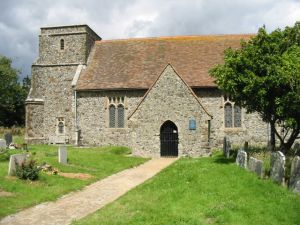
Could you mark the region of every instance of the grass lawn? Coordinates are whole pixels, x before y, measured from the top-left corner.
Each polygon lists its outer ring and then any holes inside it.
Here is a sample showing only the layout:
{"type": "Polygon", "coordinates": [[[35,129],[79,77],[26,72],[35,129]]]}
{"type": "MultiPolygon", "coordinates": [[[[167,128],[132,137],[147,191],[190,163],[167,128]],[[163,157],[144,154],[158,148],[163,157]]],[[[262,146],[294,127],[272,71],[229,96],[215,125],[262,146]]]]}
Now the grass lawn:
{"type": "MultiPolygon", "coordinates": [[[[68,178],[57,175],[48,175],[45,173],[40,172],[40,179],[34,182],[21,180],[17,178],[7,176],[8,168],[8,161],[0,161],[0,190],[13,193],[13,196],[6,197],[0,196],[0,218],[6,215],[14,213],[21,209],[46,201],[54,200],[60,196],[67,193],[81,188],[97,180],[101,179],[124,169],[136,166],[146,161],[147,159],[126,156],[131,151],[127,148],[123,147],[87,148],[87,149],[68,147],[68,165],[61,165],[58,163],[57,146],[41,145],[28,146],[30,148],[29,152],[33,153],[35,158],[39,164],[45,162],[60,170],[58,171],[69,173],[86,173],[92,175],[93,177],[87,180],[83,180],[72,178],[68,178]]],[[[22,152],[17,150],[9,150],[15,153],[22,152]]]]}
{"type": "Polygon", "coordinates": [[[201,158],[197,159],[185,158],[179,160],[174,164],[162,171],[160,174],[134,189],[119,199],[93,214],[73,224],[102,224],[109,225],[124,224],[133,225],[137,224],[146,225],[167,225],[184,224],[188,225],[209,224],[260,224],[285,225],[300,224],[300,196],[290,192],[285,188],[277,185],[268,180],[262,180],[258,178],[253,174],[238,167],[230,160],[225,159],[219,154],[209,158],[201,158]]]}

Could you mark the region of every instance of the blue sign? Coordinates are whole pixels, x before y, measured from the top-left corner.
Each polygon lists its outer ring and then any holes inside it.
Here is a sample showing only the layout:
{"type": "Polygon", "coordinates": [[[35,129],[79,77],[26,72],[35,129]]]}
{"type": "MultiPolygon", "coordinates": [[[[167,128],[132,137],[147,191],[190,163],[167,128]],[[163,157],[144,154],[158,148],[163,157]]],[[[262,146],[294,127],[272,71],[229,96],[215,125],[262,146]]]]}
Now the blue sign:
{"type": "Polygon", "coordinates": [[[189,122],[189,130],[196,130],[196,121],[194,119],[190,119],[189,122]]]}

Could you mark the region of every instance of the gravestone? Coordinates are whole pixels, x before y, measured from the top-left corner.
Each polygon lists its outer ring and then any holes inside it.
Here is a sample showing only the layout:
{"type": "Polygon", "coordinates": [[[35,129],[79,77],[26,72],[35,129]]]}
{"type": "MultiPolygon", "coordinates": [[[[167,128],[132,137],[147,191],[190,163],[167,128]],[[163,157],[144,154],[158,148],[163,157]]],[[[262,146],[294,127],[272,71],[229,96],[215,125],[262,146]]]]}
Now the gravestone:
{"type": "Polygon", "coordinates": [[[300,180],[299,180],[295,183],[295,187],[291,190],[295,193],[300,194],[300,180]]]}
{"type": "Polygon", "coordinates": [[[6,133],[4,136],[5,142],[6,140],[6,145],[9,146],[11,144],[13,140],[12,133],[6,133]]]}
{"type": "MultiPolygon", "coordinates": [[[[293,190],[296,189],[297,189],[297,182],[299,182],[300,184],[300,157],[298,156],[296,156],[292,161],[291,170],[291,174],[289,184],[289,189],[293,190]]],[[[300,195],[300,189],[298,189],[299,193],[300,195]]],[[[298,187],[299,188],[300,188],[299,184],[298,187]]]]}
{"type": "Polygon", "coordinates": [[[226,156],[226,150],[227,142],[227,138],[226,135],[223,139],[223,155],[226,156]]]}
{"type": "Polygon", "coordinates": [[[231,143],[229,139],[227,139],[226,146],[226,158],[229,158],[230,157],[231,147],[231,143]]]}
{"type": "Polygon", "coordinates": [[[6,142],[4,139],[0,139],[0,150],[2,148],[6,148],[7,147],[6,142]]]}
{"type": "Polygon", "coordinates": [[[26,161],[27,155],[28,154],[13,154],[15,155],[11,155],[10,158],[9,164],[8,175],[11,176],[15,175],[16,169],[16,164],[20,165],[22,162],[26,161]]]}
{"type": "Polygon", "coordinates": [[[277,152],[273,152],[271,155],[271,167],[270,176],[273,181],[279,184],[284,185],[285,177],[285,157],[282,152],[278,151],[277,152]]]}
{"type": "Polygon", "coordinates": [[[223,142],[223,153],[226,158],[229,158],[231,149],[231,144],[229,138],[225,136],[223,142]]]}
{"type": "Polygon", "coordinates": [[[247,168],[247,153],[242,149],[241,148],[238,152],[236,160],[236,164],[241,167],[243,168],[247,168]]]}
{"type": "Polygon", "coordinates": [[[264,174],[263,160],[259,160],[253,157],[250,157],[248,164],[248,169],[252,172],[256,173],[259,177],[263,178],[264,174]]]}
{"type": "Polygon", "coordinates": [[[67,147],[65,146],[59,146],[58,153],[58,157],[59,157],[58,159],[59,163],[63,164],[67,164],[67,147]]]}

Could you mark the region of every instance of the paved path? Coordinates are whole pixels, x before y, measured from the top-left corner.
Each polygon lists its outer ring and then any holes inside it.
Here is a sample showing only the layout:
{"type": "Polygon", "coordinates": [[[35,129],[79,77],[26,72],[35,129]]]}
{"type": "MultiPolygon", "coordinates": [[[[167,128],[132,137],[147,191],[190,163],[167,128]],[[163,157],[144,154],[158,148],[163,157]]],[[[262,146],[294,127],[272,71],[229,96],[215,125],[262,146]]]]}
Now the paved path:
{"type": "Polygon", "coordinates": [[[176,158],[159,158],[157,159],[153,159],[135,168],[125,170],[94,183],[84,188],[83,190],[71,193],[66,195],[54,202],[47,202],[24,210],[16,214],[11,215],[4,218],[0,221],[0,224],[11,225],[9,224],[18,225],[59,225],[70,224],[73,220],[77,220],[86,216],[91,213],[92,213],[118,198],[131,189],[142,183],[153,176],[176,160],[176,158]]]}

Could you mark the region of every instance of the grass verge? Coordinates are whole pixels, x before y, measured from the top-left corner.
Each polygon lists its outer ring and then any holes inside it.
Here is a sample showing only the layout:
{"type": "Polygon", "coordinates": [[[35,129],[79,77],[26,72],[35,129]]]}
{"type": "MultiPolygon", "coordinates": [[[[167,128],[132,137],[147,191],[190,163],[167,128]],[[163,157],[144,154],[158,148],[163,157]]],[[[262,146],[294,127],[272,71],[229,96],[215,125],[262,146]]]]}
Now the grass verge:
{"type": "MultiPolygon", "coordinates": [[[[80,148],[68,147],[68,165],[62,165],[58,163],[57,146],[41,145],[30,146],[30,152],[39,163],[45,162],[58,169],[59,171],[67,173],[86,173],[92,175],[92,179],[84,180],[63,177],[58,175],[49,175],[42,172],[39,180],[34,182],[21,180],[17,178],[7,176],[8,168],[8,161],[0,161],[0,190],[12,193],[12,196],[0,196],[0,218],[41,202],[54,200],[63,195],[71,191],[77,190],[93,182],[125,169],[136,166],[146,161],[147,159],[126,156],[131,151],[127,148],[123,147],[85,148],[80,148]]],[[[20,150],[10,150],[10,153],[20,153],[20,150]]]]}
{"type": "Polygon", "coordinates": [[[237,224],[270,224],[274,225],[279,224],[299,224],[300,218],[300,196],[290,192],[285,188],[277,185],[268,180],[262,180],[258,178],[253,174],[238,167],[234,164],[232,159],[226,160],[219,154],[210,158],[203,158],[195,159],[187,158],[181,159],[174,164],[162,171],[160,174],[129,192],[119,199],[93,214],[79,221],[73,223],[77,225],[85,224],[103,224],[107,225],[124,224],[133,225],[137,224],[150,225],[169,225],[224,224],[228,224],[232,225],[237,224]]]}

